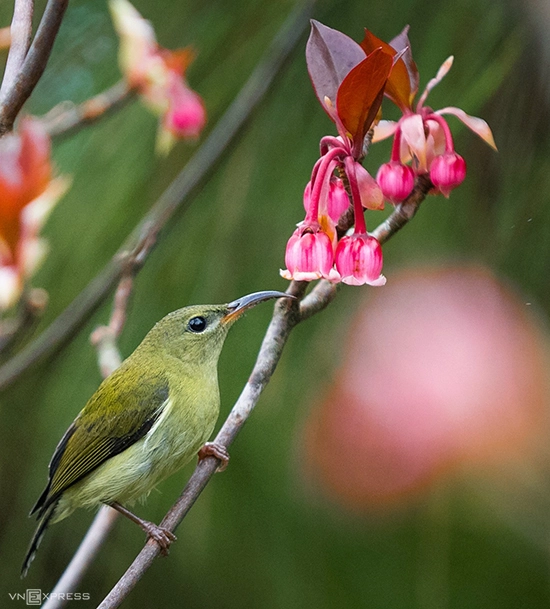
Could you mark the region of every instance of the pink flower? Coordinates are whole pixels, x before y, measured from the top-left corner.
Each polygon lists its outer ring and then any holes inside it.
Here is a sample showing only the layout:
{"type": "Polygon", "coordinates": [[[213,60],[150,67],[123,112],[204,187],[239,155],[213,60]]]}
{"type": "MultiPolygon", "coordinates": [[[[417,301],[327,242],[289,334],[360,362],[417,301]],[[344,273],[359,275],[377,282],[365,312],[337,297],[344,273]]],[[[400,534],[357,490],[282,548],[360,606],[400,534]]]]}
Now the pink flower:
{"type": "Polygon", "coordinates": [[[411,167],[395,161],[391,161],[382,165],[379,169],[377,175],[376,180],[385,198],[392,203],[399,203],[409,196],[413,189],[414,185],[414,173],[411,167]]]}
{"type": "Polygon", "coordinates": [[[120,38],[119,63],[129,85],[140,93],[143,101],[160,119],[157,147],[162,153],[167,153],[173,145],[176,138],[196,138],[206,123],[206,113],[200,97],[188,87],[184,77],[185,71],[195,56],[190,48],[170,51],[158,46],[153,28],[127,0],[110,0],[110,8],[115,28],[120,38]]]}
{"type": "Polygon", "coordinates": [[[425,105],[428,94],[445,76],[451,68],[453,61],[453,57],[449,57],[441,66],[435,78],[430,80],[419,100],[414,111],[405,107],[403,116],[398,122],[386,121],[380,121],[374,128],[373,142],[377,142],[395,134],[394,147],[391,161],[398,161],[404,164],[411,162],[412,168],[417,175],[429,173],[434,159],[445,153],[454,154],[454,146],[450,129],[443,115],[451,114],[463,122],[468,128],[479,136],[496,151],[496,147],[491,130],[488,125],[483,119],[471,116],[459,108],[449,107],[435,111],[425,105]]]}
{"type": "Polygon", "coordinates": [[[322,278],[328,278],[333,265],[333,248],[331,238],[317,226],[305,225],[298,227],[288,241],[285,256],[286,270],[280,272],[282,277],[289,280],[310,281],[322,278]]]}
{"type": "Polygon", "coordinates": [[[367,284],[375,286],[380,286],[386,284],[386,279],[381,273],[383,262],[382,248],[379,242],[373,237],[367,234],[354,234],[342,238],[338,244],[335,255],[335,265],[342,282],[351,285],[360,285],[367,284]]]}
{"type": "Polygon", "coordinates": [[[434,186],[447,198],[451,191],[464,181],[466,174],[466,164],[463,158],[455,152],[449,152],[434,158],[430,168],[430,178],[434,186]]]}

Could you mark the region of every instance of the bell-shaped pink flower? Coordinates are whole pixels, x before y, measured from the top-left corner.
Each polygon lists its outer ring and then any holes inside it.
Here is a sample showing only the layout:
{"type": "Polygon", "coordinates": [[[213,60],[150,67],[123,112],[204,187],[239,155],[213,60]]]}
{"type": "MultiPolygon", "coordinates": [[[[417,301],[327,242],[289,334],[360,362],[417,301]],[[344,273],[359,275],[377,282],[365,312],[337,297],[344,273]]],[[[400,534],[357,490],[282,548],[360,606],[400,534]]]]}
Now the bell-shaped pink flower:
{"type": "Polygon", "coordinates": [[[333,265],[333,248],[331,238],[317,226],[312,225],[299,226],[290,238],[287,244],[285,256],[285,263],[288,270],[280,270],[281,276],[288,280],[311,281],[322,278],[328,278],[333,265]]]}
{"type": "Polygon", "coordinates": [[[380,286],[386,284],[386,279],[381,273],[383,262],[382,248],[379,242],[373,237],[367,234],[355,234],[342,237],[337,247],[335,255],[335,265],[342,282],[351,285],[360,285],[367,284],[375,286],[380,286]]]}
{"type": "Polygon", "coordinates": [[[451,191],[464,181],[466,174],[466,164],[463,158],[455,152],[448,152],[438,156],[433,159],[430,168],[430,178],[435,187],[447,198],[451,191]]]}
{"type": "Polygon", "coordinates": [[[415,180],[414,173],[411,167],[396,161],[391,161],[382,165],[379,169],[377,175],[376,180],[385,198],[392,203],[399,203],[409,196],[413,189],[415,180]]]}

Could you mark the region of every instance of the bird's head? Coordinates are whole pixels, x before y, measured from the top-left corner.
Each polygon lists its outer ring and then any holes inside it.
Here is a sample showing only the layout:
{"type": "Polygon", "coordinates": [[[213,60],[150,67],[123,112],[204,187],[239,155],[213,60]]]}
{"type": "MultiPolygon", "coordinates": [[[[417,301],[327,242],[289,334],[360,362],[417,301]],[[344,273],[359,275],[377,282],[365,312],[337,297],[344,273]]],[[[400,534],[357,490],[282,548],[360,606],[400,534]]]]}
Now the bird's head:
{"type": "Polygon", "coordinates": [[[294,298],[286,293],[275,291],[263,291],[250,294],[226,304],[218,305],[193,305],[174,311],[159,321],[146,337],[143,342],[144,347],[163,350],[168,354],[181,360],[201,364],[208,362],[216,363],[229,329],[245,312],[260,302],[276,298],[294,298]]]}

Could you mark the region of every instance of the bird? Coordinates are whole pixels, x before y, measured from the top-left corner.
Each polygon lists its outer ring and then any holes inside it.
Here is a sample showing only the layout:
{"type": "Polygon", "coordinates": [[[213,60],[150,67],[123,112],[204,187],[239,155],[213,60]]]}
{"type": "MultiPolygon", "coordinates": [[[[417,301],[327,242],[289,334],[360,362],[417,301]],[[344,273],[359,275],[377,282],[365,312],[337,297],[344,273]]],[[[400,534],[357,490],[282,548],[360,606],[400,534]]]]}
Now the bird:
{"type": "Polygon", "coordinates": [[[21,577],[25,577],[47,527],[66,518],[77,508],[94,508],[106,503],[137,524],[159,544],[162,553],[166,554],[171,543],[176,539],[172,532],[137,516],[125,506],[145,497],[160,482],[180,469],[198,452],[200,459],[212,454],[225,466],[229,456],[224,446],[207,442],[218,418],[220,403],[217,369],[218,360],[229,329],[242,314],[258,303],[275,298],[294,298],[286,293],[275,291],[263,291],[250,294],[227,304],[187,306],[168,314],[152,328],[132,354],[109,376],[102,382],[60,440],[51,459],[47,485],[29,514],[36,514],[38,525],[22,564],[21,577]]]}

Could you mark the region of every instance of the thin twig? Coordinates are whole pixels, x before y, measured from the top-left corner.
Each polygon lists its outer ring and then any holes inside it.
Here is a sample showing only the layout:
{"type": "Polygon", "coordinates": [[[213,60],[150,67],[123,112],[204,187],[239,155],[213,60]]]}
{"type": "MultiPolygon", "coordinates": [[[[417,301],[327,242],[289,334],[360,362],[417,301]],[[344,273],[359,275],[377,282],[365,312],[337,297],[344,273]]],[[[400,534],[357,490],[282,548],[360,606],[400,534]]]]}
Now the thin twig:
{"type": "Polygon", "coordinates": [[[23,105],[34,89],[43,73],[49,59],[52,48],[68,4],[68,0],[48,0],[45,10],[33,41],[20,70],[10,86],[0,98],[0,136],[11,130],[17,116],[23,105]]]}
{"type": "Polygon", "coordinates": [[[189,204],[189,195],[209,174],[212,167],[223,154],[233,140],[241,131],[246,122],[267,92],[277,74],[295,46],[306,24],[313,0],[309,0],[285,22],[255,69],[237,96],[192,158],[159,198],[150,211],[132,232],[114,257],[104,268],[41,335],[0,368],[0,391],[10,385],[27,369],[41,359],[54,353],[70,339],[104,300],[117,283],[123,271],[125,262],[135,248],[135,243],[148,235],[154,239],[177,210],[189,204]]]}
{"type": "Polygon", "coordinates": [[[47,132],[53,137],[72,133],[78,129],[98,120],[114,109],[118,108],[131,99],[136,92],[128,86],[126,80],[122,80],[108,89],[80,104],[74,104],[70,102],[62,102],[53,108],[41,119],[47,132]]]}
{"type": "MultiPolygon", "coordinates": [[[[263,390],[271,378],[274,372],[291,331],[295,325],[322,310],[333,300],[336,294],[336,286],[326,281],[320,281],[310,293],[304,297],[308,283],[292,281],[287,291],[299,299],[295,301],[282,299],[276,303],[273,316],[263,341],[253,370],[242,392],[215,439],[215,443],[227,447],[231,445],[256,405],[263,390]]],[[[207,457],[199,462],[180,496],[161,523],[163,527],[173,532],[185,517],[215,472],[219,464],[215,457],[207,457]]],[[[136,585],[160,552],[160,547],[155,541],[150,539],[122,577],[97,609],[113,609],[119,606],[129,593],[136,585]]],[[[420,181],[406,202],[398,206],[390,216],[373,232],[382,235],[385,242],[411,220],[429,189],[427,181],[420,181]]]]}
{"type": "Polygon", "coordinates": [[[34,0],[15,0],[13,17],[10,28],[10,47],[0,91],[0,100],[2,100],[7,91],[13,87],[17,76],[22,67],[29,48],[32,34],[32,23],[34,7],[34,0]]]}

